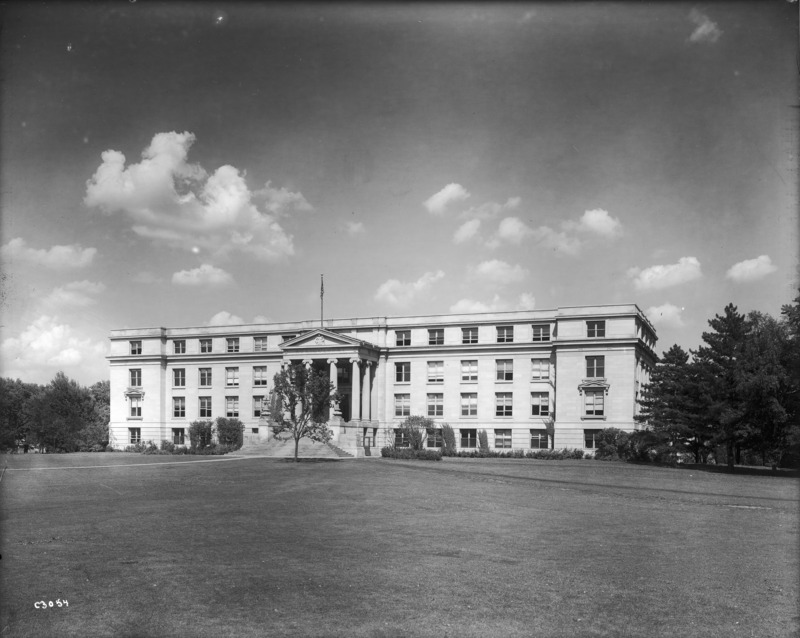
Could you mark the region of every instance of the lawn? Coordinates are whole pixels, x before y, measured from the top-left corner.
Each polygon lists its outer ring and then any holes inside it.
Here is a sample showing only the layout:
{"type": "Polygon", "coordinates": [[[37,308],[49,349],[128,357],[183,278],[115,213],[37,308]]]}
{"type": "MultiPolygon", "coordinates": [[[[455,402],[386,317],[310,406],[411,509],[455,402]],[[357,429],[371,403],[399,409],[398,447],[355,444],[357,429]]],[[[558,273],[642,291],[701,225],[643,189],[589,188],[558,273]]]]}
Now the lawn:
{"type": "Polygon", "coordinates": [[[128,454],[29,455],[3,456],[2,516],[0,636],[214,636],[499,636],[797,636],[799,630],[798,479],[781,476],[744,476],[593,461],[550,461],[446,459],[437,463],[375,459],[292,464],[280,460],[141,456],[128,454]],[[35,602],[66,599],[70,606],[36,609],[35,602]]]}

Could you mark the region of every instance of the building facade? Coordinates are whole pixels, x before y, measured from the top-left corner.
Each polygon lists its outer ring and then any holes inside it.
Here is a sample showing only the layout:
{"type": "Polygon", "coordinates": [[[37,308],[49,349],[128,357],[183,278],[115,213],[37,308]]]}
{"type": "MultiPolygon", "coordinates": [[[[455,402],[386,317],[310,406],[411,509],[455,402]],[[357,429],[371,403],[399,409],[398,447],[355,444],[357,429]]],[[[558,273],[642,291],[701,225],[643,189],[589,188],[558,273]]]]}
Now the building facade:
{"type": "MultiPolygon", "coordinates": [[[[602,428],[636,429],[637,397],[655,362],[656,331],[636,304],[571,307],[546,310],[427,316],[380,317],[216,327],[127,329],[111,331],[110,364],[111,404],[110,443],[116,450],[143,441],[187,443],[189,423],[227,415],[244,421],[246,438],[266,439],[271,435],[265,417],[274,375],[286,364],[302,362],[328,373],[340,396],[329,421],[336,445],[360,455],[367,448],[379,448],[396,439],[395,427],[409,415],[427,416],[437,424],[450,423],[462,450],[477,447],[479,430],[486,430],[491,449],[594,448],[596,435],[602,428]]],[[[437,432],[428,437],[430,447],[438,444],[437,432]]]]}

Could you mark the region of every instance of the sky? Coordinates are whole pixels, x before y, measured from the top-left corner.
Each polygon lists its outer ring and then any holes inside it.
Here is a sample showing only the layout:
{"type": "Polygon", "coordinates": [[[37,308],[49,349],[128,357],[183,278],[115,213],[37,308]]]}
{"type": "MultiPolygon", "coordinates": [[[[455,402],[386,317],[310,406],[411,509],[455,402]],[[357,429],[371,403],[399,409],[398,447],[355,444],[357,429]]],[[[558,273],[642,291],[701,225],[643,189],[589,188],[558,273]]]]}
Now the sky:
{"type": "Polygon", "coordinates": [[[798,4],[781,0],[754,2],[374,4],[128,2],[2,3],[0,180],[2,285],[0,375],[46,384],[59,369],[86,385],[108,377],[108,337],[111,329],[296,321],[319,318],[320,274],[325,274],[324,317],[390,316],[555,308],[560,306],[637,303],[657,328],[659,354],[674,344],[697,348],[708,320],[732,302],[742,311],[758,310],[775,315],[798,294],[798,4]]]}

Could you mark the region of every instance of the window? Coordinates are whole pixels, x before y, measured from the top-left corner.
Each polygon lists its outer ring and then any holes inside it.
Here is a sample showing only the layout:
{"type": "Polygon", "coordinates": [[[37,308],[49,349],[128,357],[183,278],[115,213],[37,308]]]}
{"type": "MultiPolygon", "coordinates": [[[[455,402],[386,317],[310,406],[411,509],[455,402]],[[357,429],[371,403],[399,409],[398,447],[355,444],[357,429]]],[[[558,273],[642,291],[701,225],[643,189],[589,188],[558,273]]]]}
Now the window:
{"type": "Polygon", "coordinates": [[[532,341],[537,342],[545,342],[550,341],[550,324],[542,324],[540,325],[532,325],[532,341]]]}
{"type": "Polygon", "coordinates": [[[185,369],[173,369],[173,387],[185,387],[185,369]]]}
{"type": "Polygon", "coordinates": [[[364,427],[363,430],[363,446],[366,448],[370,448],[375,446],[375,442],[377,430],[377,428],[368,428],[364,427]]]}
{"type": "Polygon", "coordinates": [[[511,343],[514,341],[513,334],[513,326],[506,326],[504,327],[497,327],[497,343],[511,343]]]}
{"type": "Polygon", "coordinates": [[[130,355],[138,355],[142,354],[142,341],[130,341],[130,355]]]}
{"type": "Polygon", "coordinates": [[[267,351],[268,347],[268,341],[267,337],[254,337],[254,352],[263,352],[267,351]]]}
{"type": "Polygon", "coordinates": [[[585,416],[590,417],[600,417],[604,416],[604,391],[584,390],[585,400],[585,416]]]}
{"type": "Polygon", "coordinates": [[[130,383],[130,387],[141,387],[142,381],[141,369],[129,369],[130,383]]]}
{"type": "Polygon", "coordinates": [[[200,339],[200,353],[212,353],[212,339],[200,339]]]}
{"type": "Polygon", "coordinates": [[[394,394],[395,412],[395,416],[402,417],[406,416],[410,416],[410,394],[394,394]]]}
{"type": "Polygon", "coordinates": [[[212,408],[211,397],[199,397],[199,418],[212,418],[212,408]]]}
{"type": "Polygon", "coordinates": [[[173,348],[174,354],[185,354],[186,350],[186,340],[174,340],[173,343],[173,348]]]}
{"type": "Polygon", "coordinates": [[[405,431],[399,428],[395,428],[395,440],[394,444],[396,448],[405,448],[410,446],[410,444],[405,432],[405,431]]]}
{"type": "Polygon", "coordinates": [[[253,366],[253,386],[268,386],[267,374],[267,370],[266,366],[253,366]]]}
{"type": "Polygon", "coordinates": [[[438,428],[426,428],[426,446],[429,448],[441,448],[443,445],[443,441],[442,430],[438,428]]]}
{"type": "Polygon", "coordinates": [[[443,394],[427,394],[427,417],[439,417],[443,416],[443,394]]]}
{"type": "Polygon", "coordinates": [[[254,434],[258,434],[259,432],[259,428],[257,427],[253,427],[255,428],[251,428],[251,433],[254,434]]]}
{"type": "Polygon", "coordinates": [[[603,430],[597,429],[584,429],[584,447],[590,449],[595,449],[599,447],[600,435],[603,430]]]}
{"type": "Polygon", "coordinates": [[[172,440],[173,444],[178,445],[184,445],[185,441],[185,433],[184,428],[172,428],[172,440]]]}
{"type": "Polygon", "coordinates": [[[461,416],[477,416],[477,393],[461,393],[461,416]]]}
{"type": "Polygon", "coordinates": [[[199,385],[202,387],[208,387],[212,385],[212,368],[199,368],[199,385]]]}
{"type": "Polygon", "coordinates": [[[186,416],[185,403],[185,397],[173,397],[173,417],[181,418],[186,416]]]}
{"type": "Polygon", "coordinates": [[[549,393],[533,392],[531,394],[531,416],[545,417],[549,415],[549,393]]]}
{"type": "Polygon", "coordinates": [[[531,439],[530,446],[533,449],[549,449],[549,441],[547,431],[543,429],[530,429],[530,435],[531,439]]]}
{"type": "Polygon", "coordinates": [[[443,383],[443,378],[444,374],[443,372],[444,362],[442,361],[432,361],[428,363],[428,383],[443,383]]]}
{"type": "Polygon", "coordinates": [[[136,444],[141,443],[141,428],[129,428],[129,442],[132,444],[136,444]]]}
{"type": "Polygon", "coordinates": [[[410,362],[400,362],[395,364],[395,374],[397,383],[405,383],[410,382],[410,362]]]}
{"type": "Polygon", "coordinates": [[[478,380],[478,364],[477,360],[461,360],[461,378],[462,382],[474,382],[478,380]]]}
{"type": "Polygon", "coordinates": [[[605,321],[586,321],[587,329],[587,336],[591,338],[605,337],[605,321]]]}
{"type": "Polygon", "coordinates": [[[239,417],[239,401],[238,396],[226,396],[226,417],[239,417]]]}
{"type": "Polygon", "coordinates": [[[460,429],[460,448],[477,448],[477,429],[460,429]]]}
{"type": "Polygon", "coordinates": [[[549,359],[535,359],[531,360],[532,368],[531,380],[536,380],[549,379],[549,359]]]}
{"type": "Polygon", "coordinates": [[[478,344],[478,327],[470,327],[468,328],[462,328],[462,344],[478,344]]]}
{"type": "Polygon", "coordinates": [[[512,416],[512,400],[513,396],[512,393],[496,393],[496,417],[508,417],[512,416]]]}
{"type": "Polygon", "coordinates": [[[513,360],[496,360],[496,381],[513,381],[513,360]]]}
{"type": "Polygon", "coordinates": [[[512,444],[511,429],[494,429],[495,438],[494,447],[497,448],[512,448],[512,444]]]}
{"type": "Polygon", "coordinates": [[[226,369],[226,386],[231,387],[235,387],[239,385],[239,367],[231,367],[226,369]]]}
{"type": "Polygon", "coordinates": [[[141,398],[139,397],[130,397],[130,417],[135,418],[142,418],[141,398]]]}
{"type": "Polygon", "coordinates": [[[227,338],[226,341],[227,346],[225,350],[229,353],[239,353],[239,338],[227,338]]]}
{"type": "Polygon", "coordinates": [[[262,416],[262,413],[265,413],[264,396],[253,396],[253,416],[258,418],[262,416]]]}
{"type": "Polygon", "coordinates": [[[444,329],[428,329],[428,341],[429,345],[444,345],[444,329]]]}
{"type": "Polygon", "coordinates": [[[604,377],[604,356],[586,356],[586,375],[588,378],[599,377],[604,377]]]}
{"type": "Polygon", "coordinates": [[[411,346],[411,334],[409,330],[400,330],[395,332],[396,338],[396,346],[411,346]]]}

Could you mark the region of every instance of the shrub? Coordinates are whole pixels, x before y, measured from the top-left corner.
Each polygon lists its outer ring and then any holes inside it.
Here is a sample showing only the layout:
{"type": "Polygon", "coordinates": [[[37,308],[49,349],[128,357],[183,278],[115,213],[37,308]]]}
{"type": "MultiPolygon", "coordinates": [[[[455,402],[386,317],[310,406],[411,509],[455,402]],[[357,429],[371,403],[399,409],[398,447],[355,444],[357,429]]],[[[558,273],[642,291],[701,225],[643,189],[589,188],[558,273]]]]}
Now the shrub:
{"type": "Polygon", "coordinates": [[[175,452],[175,447],[176,447],[174,443],[168,440],[162,440],[160,445],[160,449],[165,452],[171,453],[171,454],[175,452]]]}
{"type": "Polygon", "coordinates": [[[197,449],[202,449],[212,444],[213,428],[213,421],[207,421],[199,420],[190,423],[189,430],[190,446],[193,454],[197,449]]]}
{"type": "Polygon", "coordinates": [[[236,450],[242,447],[243,443],[243,434],[245,426],[238,418],[232,418],[218,417],[215,423],[217,435],[217,440],[220,445],[226,446],[232,450],[236,450]]]}
{"type": "Polygon", "coordinates": [[[571,449],[565,448],[560,450],[552,449],[548,449],[530,450],[525,454],[525,458],[541,460],[559,460],[582,459],[586,456],[583,450],[579,449],[571,449]]]}
{"type": "Polygon", "coordinates": [[[410,448],[396,448],[387,446],[381,449],[381,457],[388,458],[410,460],[416,460],[439,461],[443,458],[441,451],[432,449],[418,450],[410,448]]]}
{"type": "Polygon", "coordinates": [[[481,453],[489,453],[488,436],[486,430],[480,429],[478,435],[479,449],[481,453]]]}
{"type": "Polygon", "coordinates": [[[442,455],[451,456],[456,450],[456,437],[453,429],[449,424],[445,423],[442,426],[442,434],[443,442],[442,455]]]}
{"type": "Polygon", "coordinates": [[[628,448],[629,434],[616,428],[606,428],[600,431],[597,449],[595,451],[594,458],[602,460],[627,460],[629,455],[628,448]]]}

